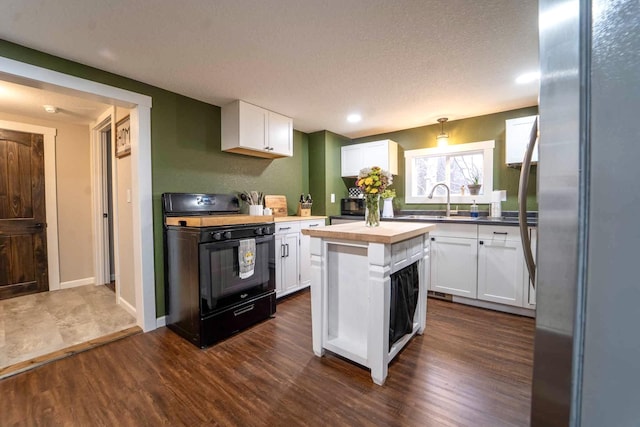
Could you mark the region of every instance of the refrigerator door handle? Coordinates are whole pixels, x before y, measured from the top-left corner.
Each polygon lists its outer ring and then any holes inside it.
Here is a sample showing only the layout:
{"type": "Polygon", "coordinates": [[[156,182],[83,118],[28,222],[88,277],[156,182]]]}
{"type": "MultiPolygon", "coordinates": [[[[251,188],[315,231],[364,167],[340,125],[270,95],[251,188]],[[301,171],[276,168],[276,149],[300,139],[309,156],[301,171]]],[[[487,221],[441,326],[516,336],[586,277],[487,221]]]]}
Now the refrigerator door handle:
{"type": "Polygon", "coordinates": [[[534,147],[537,142],[538,128],[538,119],[537,117],[532,126],[529,143],[525,152],[520,175],[518,199],[518,213],[520,233],[525,261],[529,275],[530,281],[535,290],[535,281],[536,267],[533,257],[530,238],[528,230],[527,217],[527,199],[528,185],[530,169],[534,147]]]}

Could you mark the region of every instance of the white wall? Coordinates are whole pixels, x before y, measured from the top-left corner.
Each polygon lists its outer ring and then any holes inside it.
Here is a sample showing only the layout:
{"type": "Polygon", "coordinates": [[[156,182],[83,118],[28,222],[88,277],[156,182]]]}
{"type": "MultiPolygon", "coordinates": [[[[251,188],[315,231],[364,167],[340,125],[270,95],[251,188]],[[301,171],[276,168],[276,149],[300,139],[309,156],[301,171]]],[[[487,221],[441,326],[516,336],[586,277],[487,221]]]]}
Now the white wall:
{"type": "MultiPolygon", "coordinates": [[[[117,190],[117,208],[116,214],[117,222],[119,269],[119,277],[117,278],[120,289],[120,297],[131,306],[136,307],[134,280],[135,281],[133,242],[133,223],[132,206],[131,202],[132,198],[131,190],[132,186],[131,165],[131,155],[124,157],[115,159],[116,175],[117,182],[116,186],[117,190]]],[[[124,117],[129,114],[129,110],[121,108],[116,108],[116,122],[120,121],[124,117]]]]}
{"type": "Polygon", "coordinates": [[[0,120],[5,120],[53,128],[57,128],[56,145],[56,171],[57,187],[60,278],[61,283],[93,278],[93,251],[90,155],[90,130],[88,125],[79,125],[36,119],[18,115],[0,112],[0,120]]]}

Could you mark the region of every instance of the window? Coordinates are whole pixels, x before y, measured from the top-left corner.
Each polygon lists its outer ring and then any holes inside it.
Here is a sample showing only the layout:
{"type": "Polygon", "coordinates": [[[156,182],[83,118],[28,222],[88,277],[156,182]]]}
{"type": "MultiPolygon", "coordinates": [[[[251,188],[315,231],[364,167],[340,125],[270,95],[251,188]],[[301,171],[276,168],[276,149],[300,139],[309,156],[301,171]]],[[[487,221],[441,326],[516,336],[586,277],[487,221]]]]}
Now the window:
{"type": "Polygon", "coordinates": [[[451,203],[470,203],[474,200],[478,203],[490,203],[493,189],[493,149],[495,145],[495,141],[485,141],[480,142],[441,147],[405,151],[406,174],[405,203],[433,203],[441,204],[446,202],[446,189],[440,185],[434,192],[432,200],[427,197],[437,183],[444,183],[451,189],[451,203]],[[475,176],[482,185],[478,195],[471,195],[468,188],[469,184],[473,183],[475,176]],[[464,185],[464,194],[461,192],[464,185]]]}

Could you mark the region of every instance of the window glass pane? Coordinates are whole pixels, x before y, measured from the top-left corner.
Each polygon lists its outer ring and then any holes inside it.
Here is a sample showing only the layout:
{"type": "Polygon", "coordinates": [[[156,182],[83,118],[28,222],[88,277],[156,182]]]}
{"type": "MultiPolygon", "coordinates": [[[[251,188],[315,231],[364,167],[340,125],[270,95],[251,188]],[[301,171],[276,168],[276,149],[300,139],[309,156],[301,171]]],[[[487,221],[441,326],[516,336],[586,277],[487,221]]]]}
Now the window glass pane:
{"type": "MultiPolygon", "coordinates": [[[[475,154],[453,155],[451,157],[451,178],[452,194],[460,194],[460,187],[464,185],[465,187],[474,182],[474,178],[477,177],[480,184],[483,180],[483,153],[473,153],[475,154]]],[[[480,193],[483,194],[482,187],[480,193]]],[[[469,194],[467,190],[464,194],[469,194]]]]}
{"type": "MultiPolygon", "coordinates": [[[[446,175],[446,157],[442,156],[434,156],[430,157],[419,157],[415,159],[415,189],[414,196],[427,196],[436,183],[445,181],[446,175]]],[[[440,187],[438,189],[441,193],[437,192],[434,194],[438,194],[442,195],[447,193],[440,187]]]]}

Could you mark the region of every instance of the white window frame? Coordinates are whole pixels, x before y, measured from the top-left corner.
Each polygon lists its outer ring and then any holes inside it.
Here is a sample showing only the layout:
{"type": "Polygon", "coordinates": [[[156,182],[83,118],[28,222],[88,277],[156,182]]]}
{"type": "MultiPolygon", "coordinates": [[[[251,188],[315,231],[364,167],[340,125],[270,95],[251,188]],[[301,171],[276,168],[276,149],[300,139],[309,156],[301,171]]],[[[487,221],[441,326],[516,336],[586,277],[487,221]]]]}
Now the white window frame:
{"type": "Polygon", "coordinates": [[[468,154],[479,153],[483,153],[483,175],[481,183],[483,187],[483,194],[477,195],[470,195],[467,190],[464,196],[456,195],[450,195],[451,203],[470,204],[475,200],[476,203],[491,203],[491,199],[493,188],[493,152],[495,145],[495,140],[484,141],[440,147],[429,148],[405,151],[405,171],[406,175],[405,184],[405,204],[442,204],[446,203],[446,196],[440,196],[434,195],[431,200],[426,196],[413,196],[412,191],[416,186],[414,180],[414,169],[415,159],[420,157],[435,156],[443,156],[453,154],[459,154],[463,153],[468,154]]]}

